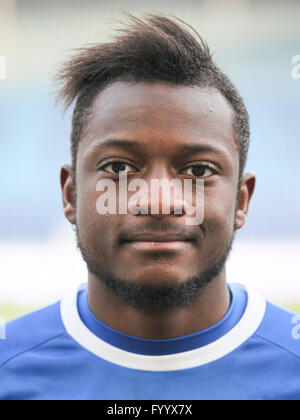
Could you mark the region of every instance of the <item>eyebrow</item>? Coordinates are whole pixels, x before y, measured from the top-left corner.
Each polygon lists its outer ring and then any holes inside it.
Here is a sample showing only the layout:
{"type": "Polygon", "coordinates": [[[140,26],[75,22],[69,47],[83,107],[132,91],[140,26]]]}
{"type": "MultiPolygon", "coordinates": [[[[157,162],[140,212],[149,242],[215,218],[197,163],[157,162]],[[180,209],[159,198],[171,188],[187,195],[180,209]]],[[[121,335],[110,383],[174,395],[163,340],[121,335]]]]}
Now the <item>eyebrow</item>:
{"type": "MultiPolygon", "coordinates": [[[[184,144],[179,146],[183,152],[188,153],[203,153],[208,152],[217,154],[222,156],[227,155],[226,151],[218,147],[212,145],[206,144],[199,144],[195,143],[193,144],[184,144]]],[[[110,147],[108,146],[122,147],[130,149],[138,148],[142,149],[142,145],[138,140],[120,139],[116,139],[108,139],[100,142],[95,145],[97,147],[110,147]]]]}
{"type": "Polygon", "coordinates": [[[227,155],[226,151],[218,147],[212,145],[206,144],[185,144],[181,146],[183,150],[184,151],[190,153],[205,153],[209,152],[212,153],[217,154],[223,157],[227,155]]]}
{"type": "Polygon", "coordinates": [[[99,142],[97,142],[94,146],[99,148],[113,146],[118,147],[122,147],[130,149],[136,148],[140,148],[142,147],[141,143],[135,140],[123,139],[109,139],[99,142]]]}

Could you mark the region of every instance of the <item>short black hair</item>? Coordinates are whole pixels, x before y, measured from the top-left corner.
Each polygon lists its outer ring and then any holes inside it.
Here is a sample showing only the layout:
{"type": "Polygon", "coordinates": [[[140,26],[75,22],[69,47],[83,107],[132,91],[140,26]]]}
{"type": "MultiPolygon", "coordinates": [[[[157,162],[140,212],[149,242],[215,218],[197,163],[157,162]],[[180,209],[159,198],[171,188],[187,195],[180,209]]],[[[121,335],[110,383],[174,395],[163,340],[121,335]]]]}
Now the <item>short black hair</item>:
{"type": "Polygon", "coordinates": [[[89,112],[95,98],[105,87],[116,81],[152,82],[157,81],[169,83],[174,85],[208,87],[214,88],[221,92],[233,109],[234,117],[235,140],[239,150],[239,188],[246,163],[249,145],[250,130],[249,125],[249,116],[243,100],[238,91],[231,81],[216,65],[206,43],[194,28],[177,17],[166,17],[160,14],[145,14],[142,19],[127,13],[129,22],[119,29],[112,42],[96,44],[78,49],[76,54],[66,62],[57,75],[59,81],[62,85],[58,94],[58,99],[64,101],[66,108],[76,100],[76,104],[73,112],[71,142],[72,166],[75,173],[78,145],[88,121],[89,112]]]}

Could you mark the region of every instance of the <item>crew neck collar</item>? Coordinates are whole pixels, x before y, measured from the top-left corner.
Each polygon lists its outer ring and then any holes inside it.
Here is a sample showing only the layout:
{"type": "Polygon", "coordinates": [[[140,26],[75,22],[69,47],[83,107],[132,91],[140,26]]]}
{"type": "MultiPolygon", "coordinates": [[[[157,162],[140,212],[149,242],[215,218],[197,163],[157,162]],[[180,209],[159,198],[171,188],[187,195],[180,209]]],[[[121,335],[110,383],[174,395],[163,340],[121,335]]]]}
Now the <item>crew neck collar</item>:
{"type": "Polygon", "coordinates": [[[246,291],[233,285],[229,285],[229,289],[232,297],[230,308],[222,319],[217,323],[207,329],[187,335],[179,337],[166,339],[147,339],[127,334],[110,327],[98,319],[92,312],[88,305],[87,292],[87,287],[82,290],[78,293],[77,305],[79,314],[83,322],[91,332],[99,338],[116,347],[130,352],[147,355],[164,355],[178,353],[195,349],[206,345],[218,339],[225,334],[236,325],[244,313],[247,303],[247,295],[246,291]]]}
{"type": "Polygon", "coordinates": [[[258,328],[265,314],[266,304],[265,300],[254,292],[248,290],[242,285],[232,284],[228,285],[232,294],[232,303],[225,317],[213,326],[203,331],[180,337],[162,340],[151,340],[129,335],[113,329],[103,323],[94,316],[87,305],[87,284],[85,283],[61,300],[61,317],[67,331],[71,337],[88,351],[109,362],[128,368],[155,371],[166,371],[190,368],[208,363],[223,357],[238,347],[250,337],[258,328]]]}

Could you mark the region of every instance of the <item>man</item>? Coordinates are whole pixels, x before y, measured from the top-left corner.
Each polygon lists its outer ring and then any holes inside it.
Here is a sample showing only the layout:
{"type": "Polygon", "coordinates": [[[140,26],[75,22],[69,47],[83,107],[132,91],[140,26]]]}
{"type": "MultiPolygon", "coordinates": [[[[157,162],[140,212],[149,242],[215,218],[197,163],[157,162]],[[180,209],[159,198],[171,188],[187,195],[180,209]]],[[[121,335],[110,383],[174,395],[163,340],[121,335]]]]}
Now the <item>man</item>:
{"type": "Polygon", "coordinates": [[[158,15],[148,15],[142,20],[130,16],[131,21],[113,42],[82,49],[60,72],[63,83],[59,96],[69,105],[76,99],[72,127],[72,165],[64,165],[60,173],[65,217],[76,227],[78,246],[88,267],[88,283],[53,305],[14,321],[7,326],[7,340],[0,341],[0,398],[5,399],[138,399],[245,400],[300,399],[300,344],[292,335],[294,314],[272,305],[254,292],[236,284],[226,283],[226,263],[236,231],[244,226],[255,185],[255,174],[244,173],[249,141],[248,115],[242,99],[234,86],[215,64],[205,43],[181,22],[158,15]],[[175,189],[154,194],[153,180],[172,182],[177,179],[191,195],[192,201],[175,189]],[[148,190],[129,188],[125,209],[119,194],[123,180],[141,182],[148,190]],[[199,223],[187,223],[191,208],[199,196],[204,216],[199,223]],[[167,200],[170,212],[162,211],[167,200]]]}

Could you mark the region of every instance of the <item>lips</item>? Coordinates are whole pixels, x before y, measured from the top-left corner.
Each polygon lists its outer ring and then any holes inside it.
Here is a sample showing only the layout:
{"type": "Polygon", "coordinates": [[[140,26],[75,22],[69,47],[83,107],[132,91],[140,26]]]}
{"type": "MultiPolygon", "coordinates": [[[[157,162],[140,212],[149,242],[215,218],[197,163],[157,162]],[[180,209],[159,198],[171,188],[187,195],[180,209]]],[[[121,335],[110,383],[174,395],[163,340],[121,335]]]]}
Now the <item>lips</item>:
{"type": "Polygon", "coordinates": [[[131,235],[124,238],[123,245],[128,246],[132,249],[137,251],[152,252],[165,252],[172,253],[185,250],[192,245],[193,238],[190,234],[166,233],[141,233],[139,234],[131,235]]]}
{"type": "Polygon", "coordinates": [[[145,234],[146,233],[142,234],[133,235],[125,239],[124,242],[147,242],[158,243],[179,242],[188,242],[193,240],[194,238],[191,237],[191,235],[175,234],[166,233],[156,234],[151,233],[145,234]]]}
{"type": "Polygon", "coordinates": [[[174,241],[156,242],[138,241],[134,241],[132,242],[127,242],[127,245],[131,247],[131,249],[134,249],[138,251],[163,252],[168,252],[181,251],[185,249],[190,246],[191,242],[192,241],[174,241]]]}

